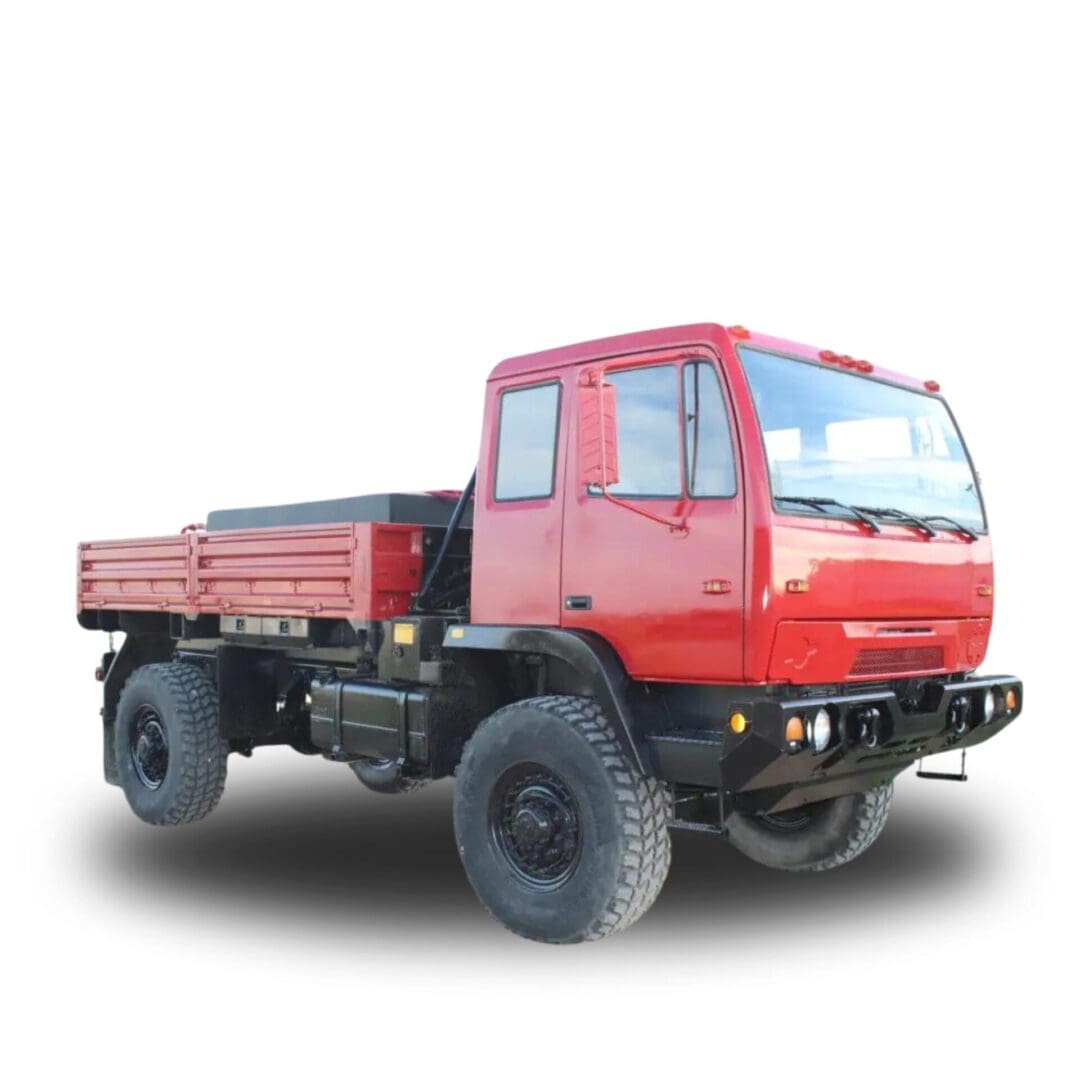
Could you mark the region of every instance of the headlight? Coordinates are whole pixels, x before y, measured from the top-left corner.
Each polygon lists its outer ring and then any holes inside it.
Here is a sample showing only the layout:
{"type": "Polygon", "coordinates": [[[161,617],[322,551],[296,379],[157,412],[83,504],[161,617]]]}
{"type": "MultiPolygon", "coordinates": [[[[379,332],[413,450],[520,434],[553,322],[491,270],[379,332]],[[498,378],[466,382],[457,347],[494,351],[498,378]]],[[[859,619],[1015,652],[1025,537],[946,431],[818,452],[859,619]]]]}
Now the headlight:
{"type": "Polygon", "coordinates": [[[985,692],[984,699],[984,720],[988,723],[993,720],[996,710],[996,699],[993,689],[989,689],[985,692]]]}
{"type": "Polygon", "coordinates": [[[826,708],[820,708],[810,721],[809,734],[809,741],[815,753],[821,753],[827,748],[831,739],[832,731],[831,718],[826,708]]]}

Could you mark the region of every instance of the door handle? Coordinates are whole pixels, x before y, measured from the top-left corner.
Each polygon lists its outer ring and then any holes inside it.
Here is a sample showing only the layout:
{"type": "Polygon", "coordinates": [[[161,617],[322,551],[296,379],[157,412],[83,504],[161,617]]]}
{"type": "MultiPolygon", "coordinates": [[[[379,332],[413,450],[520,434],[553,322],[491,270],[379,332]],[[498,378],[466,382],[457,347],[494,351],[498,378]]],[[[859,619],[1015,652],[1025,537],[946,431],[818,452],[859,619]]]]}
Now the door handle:
{"type": "Polygon", "coordinates": [[[591,610],[592,604],[592,597],[589,595],[566,595],[564,602],[565,609],[574,611],[591,610]]]}

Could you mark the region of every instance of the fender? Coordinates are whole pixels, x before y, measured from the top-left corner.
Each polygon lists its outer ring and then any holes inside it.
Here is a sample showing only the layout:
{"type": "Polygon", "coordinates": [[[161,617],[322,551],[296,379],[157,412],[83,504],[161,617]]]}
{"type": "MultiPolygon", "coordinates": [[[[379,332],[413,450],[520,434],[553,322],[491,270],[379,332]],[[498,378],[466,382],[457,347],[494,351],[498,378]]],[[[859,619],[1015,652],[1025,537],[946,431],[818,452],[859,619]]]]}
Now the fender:
{"type": "Polygon", "coordinates": [[[621,747],[635,765],[647,775],[653,775],[652,758],[647,742],[644,721],[647,704],[637,700],[641,695],[639,687],[629,676],[614,649],[602,638],[591,632],[556,628],[465,624],[448,627],[444,637],[443,648],[478,652],[532,654],[555,658],[569,666],[580,678],[583,692],[595,699],[612,722],[621,747]]]}

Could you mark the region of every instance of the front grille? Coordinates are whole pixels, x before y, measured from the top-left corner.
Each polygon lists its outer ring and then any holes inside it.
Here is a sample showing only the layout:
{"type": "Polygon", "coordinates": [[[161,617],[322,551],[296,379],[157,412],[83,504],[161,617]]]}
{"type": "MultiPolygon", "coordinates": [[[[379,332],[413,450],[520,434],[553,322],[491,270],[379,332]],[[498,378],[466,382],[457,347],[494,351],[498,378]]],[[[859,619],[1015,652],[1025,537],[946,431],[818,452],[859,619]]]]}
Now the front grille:
{"type": "Polygon", "coordinates": [[[913,671],[935,670],[944,667],[944,651],[942,646],[914,646],[894,648],[868,648],[859,651],[850,672],[850,676],[869,676],[891,674],[913,671]]]}

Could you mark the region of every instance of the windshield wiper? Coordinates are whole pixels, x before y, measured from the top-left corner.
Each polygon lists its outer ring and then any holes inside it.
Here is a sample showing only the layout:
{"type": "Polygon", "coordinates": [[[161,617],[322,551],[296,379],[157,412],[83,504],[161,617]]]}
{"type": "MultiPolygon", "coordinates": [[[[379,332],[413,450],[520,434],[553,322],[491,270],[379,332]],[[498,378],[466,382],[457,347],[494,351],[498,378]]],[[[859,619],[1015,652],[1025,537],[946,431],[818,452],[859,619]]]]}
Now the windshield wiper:
{"type": "Polygon", "coordinates": [[[848,505],[831,498],[819,497],[794,497],[778,495],[775,500],[810,506],[824,513],[826,508],[831,506],[847,511],[864,524],[875,534],[879,534],[881,530],[877,523],[861,508],[848,505]]]}
{"type": "Polygon", "coordinates": [[[936,515],[925,518],[926,521],[939,523],[945,525],[948,529],[958,532],[968,540],[973,542],[978,539],[978,534],[971,529],[963,525],[951,518],[941,515],[936,515]]]}
{"type": "Polygon", "coordinates": [[[860,507],[865,513],[913,525],[925,534],[929,538],[935,537],[939,534],[927,520],[905,511],[893,508],[860,507]]]}

